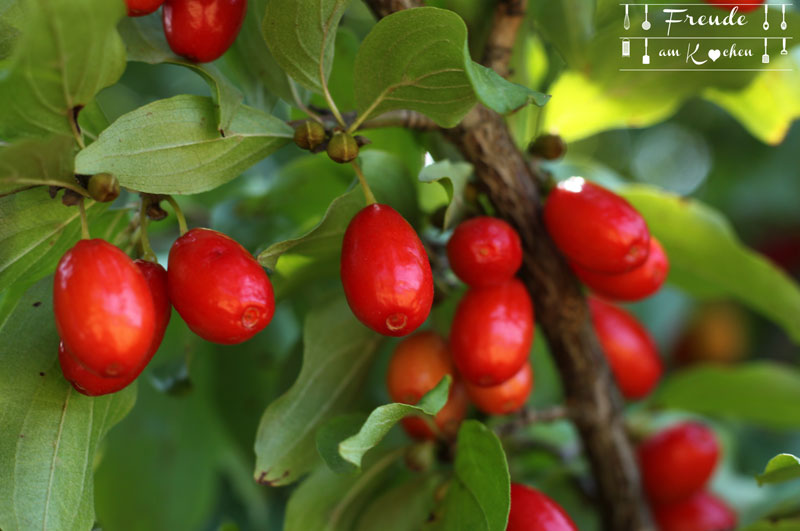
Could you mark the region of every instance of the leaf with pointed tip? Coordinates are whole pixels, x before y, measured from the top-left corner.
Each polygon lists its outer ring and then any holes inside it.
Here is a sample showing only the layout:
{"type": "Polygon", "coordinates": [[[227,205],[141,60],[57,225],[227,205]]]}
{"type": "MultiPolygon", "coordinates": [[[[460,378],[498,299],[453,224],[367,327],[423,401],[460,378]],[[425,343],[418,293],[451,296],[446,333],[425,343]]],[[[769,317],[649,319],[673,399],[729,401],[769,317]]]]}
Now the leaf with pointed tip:
{"type": "Polygon", "coordinates": [[[763,473],[757,476],[757,480],[760,486],[767,483],[778,483],[793,480],[800,478],[800,458],[788,453],[783,453],[772,458],[767,464],[763,473]]]}

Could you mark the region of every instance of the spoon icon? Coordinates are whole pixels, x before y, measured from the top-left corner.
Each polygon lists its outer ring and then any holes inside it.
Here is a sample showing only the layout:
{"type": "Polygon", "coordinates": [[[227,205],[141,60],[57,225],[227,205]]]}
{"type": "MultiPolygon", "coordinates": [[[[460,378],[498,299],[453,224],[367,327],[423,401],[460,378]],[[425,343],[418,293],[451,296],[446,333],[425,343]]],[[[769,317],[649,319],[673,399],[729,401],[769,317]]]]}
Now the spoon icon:
{"type": "Polygon", "coordinates": [[[624,28],[625,30],[629,30],[630,28],[629,6],[630,5],[626,4],[625,3],[625,7],[624,28]]]}
{"type": "Polygon", "coordinates": [[[782,17],[781,28],[782,30],[786,30],[787,26],[787,24],[785,20],[785,5],[787,4],[783,4],[781,5],[782,9],[782,17]]]}
{"type": "Polygon", "coordinates": [[[766,32],[769,28],[768,15],[768,4],[764,4],[765,16],[765,20],[763,26],[763,28],[766,32]]]}
{"type": "Polygon", "coordinates": [[[649,21],[648,20],[648,6],[649,5],[645,4],[645,19],[642,24],[642,29],[646,31],[650,29],[651,25],[649,21]]]}

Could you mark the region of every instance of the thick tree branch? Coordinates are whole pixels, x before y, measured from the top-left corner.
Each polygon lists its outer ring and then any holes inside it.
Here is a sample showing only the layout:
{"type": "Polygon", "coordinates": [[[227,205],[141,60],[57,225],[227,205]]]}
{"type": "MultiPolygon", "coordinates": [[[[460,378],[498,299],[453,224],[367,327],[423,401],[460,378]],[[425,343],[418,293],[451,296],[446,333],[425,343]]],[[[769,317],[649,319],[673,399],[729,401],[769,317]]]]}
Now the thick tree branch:
{"type": "Polygon", "coordinates": [[[482,63],[504,77],[509,76],[509,62],[519,28],[523,21],[527,7],[527,0],[498,0],[496,6],[491,31],[484,52],[482,63]]]}

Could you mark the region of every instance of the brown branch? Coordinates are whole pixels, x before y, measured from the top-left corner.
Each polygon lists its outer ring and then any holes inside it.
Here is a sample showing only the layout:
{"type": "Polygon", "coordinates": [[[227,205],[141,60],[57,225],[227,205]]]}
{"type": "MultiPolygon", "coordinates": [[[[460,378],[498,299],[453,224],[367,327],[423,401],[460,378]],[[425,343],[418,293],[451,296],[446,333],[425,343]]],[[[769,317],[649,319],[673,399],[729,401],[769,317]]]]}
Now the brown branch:
{"type": "Polygon", "coordinates": [[[421,7],[424,5],[423,0],[365,0],[365,2],[371,10],[375,16],[379,19],[395,12],[410,8],[421,7]]]}
{"type": "Polygon", "coordinates": [[[569,412],[567,408],[563,406],[555,406],[548,409],[536,410],[526,407],[514,415],[513,419],[494,428],[499,437],[507,436],[519,431],[532,424],[542,422],[551,422],[568,418],[569,412]]]}
{"type": "Polygon", "coordinates": [[[527,0],[498,0],[496,6],[490,34],[485,48],[482,63],[504,77],[508,76],[510,72],[508,66],[519,29],[523,21],[527,7],[527,0]]]}
{"type": "MultiPolygon", "coordinates": [[[[531,293],[539,323],[546,337],[560,374],[571,419],[579,432],[585,452],[592,466],[605,528],[613,531],[650,530],[654,528],[641,490],[638,468],[625,427],[621,400],[593,330],[587,305],[577,281],[547,233],[541,217],[540,176],[534,174],[513,140],[503,117],[479,105],[455,128],[442,131],[472,165],[501,217],[512,224],[519,231],[525,250],[522,277],[531,293]]],[[[375,13],[385,15],[404,2],[389,0],[365,0],[375,13]]],[[[506,42],[497,35],[499,28],[511,28],[510,22],[498,23],[493,28],[491,42],[506,42]]],[[[508,63],[489,53],[488,61],[499,68],[508,63]]]]}
{"type": "Polygon", "coordinates": [[[429,131],[438,130],[438,127],[434,121],[422,114],[414,111],[404,110],[395,110],[383,114],[365,121],[359,128],[359,130],[391,127],[401,127],[423,131],[429,131]]]}

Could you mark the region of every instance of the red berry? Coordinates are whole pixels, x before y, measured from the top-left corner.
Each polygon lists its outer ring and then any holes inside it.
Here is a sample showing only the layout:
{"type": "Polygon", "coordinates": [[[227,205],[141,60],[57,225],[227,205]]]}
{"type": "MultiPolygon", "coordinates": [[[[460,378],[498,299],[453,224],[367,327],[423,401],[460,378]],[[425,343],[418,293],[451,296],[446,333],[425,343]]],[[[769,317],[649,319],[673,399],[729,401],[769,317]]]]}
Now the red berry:
{"type": "Polygon", "coordinates": [[[116,247],[100,239],[80,241],[61,258],[55,274],[53,300],[56,325],[65,346],[84,367],[97,375],[106,377],[126,375],[137,368],[149,351],[155,332],[155,314],[153,301],[146,279],[128,256],[116,247]]]}
{"type": "Polygon", "coordinates": [[[162,11],[164,31],[170,47],[174,53],[200,63],[214,61],[225,53],[235,40],[245,17],[247,0],[167,0],[162,11]]]}
{"type": "Polygon", "coordinates": [[[626,273],[616,274],[605,274],[586,269],[575,263],[571,264],[573,269],[582,282],[588,286],[595,293],[609,299],[624,301],[637,301],[656,293],[666,279],[669,269],[669,261],[661,245],[655,237],[651,237],[649,254],[645,262],[638,267],[626,273]]]}
{"type": "Polygon", "coordinates": [[[516,374],[501,384],[490,387],[481,387],[466,383],[467,393],[472,402],[481,410],[489,414],[500,415],[511,413],[520,409],[526,402],[533,386],[533,375],[530,363],[526,362],[516,374]]]}
{"type": "Polygon", "coordinates": [[[589,303],[595,330],[618,387],[625,398],[631,400],[643,398],[651,392],[657,384],[663,371],[663,366],[654,341],[648,332],[635,317],[623,309],[591,296],[589,303]]]}
{"type": "Polygon", "coordinates": [[[127,5],[127,14],[131,17],[135,17],[147,15],[156,11],[164,2],[164,0],[125,0],[127,5]]]}
{"type": "Polygon", "coordinates": [[[350,223],[344,236],[341,260],[341,278],[348,304],[357,318],[368,327],[386,336],[404,336],[416,330],[428,317],[433,301],[433,279],[429,261],[420,239],[409,223],[398,213],[388,205],[374,204],[361,210],[350,223]]]}
{"type": "MultiPolygon", "coordinates": [[[[452,437],[457,433],[458,427],[466,414],[467,402],[466,394],[453,366],[447,345],[444,339],[434,332],[427,331],[415,334],[401,341],[397,346],[390,361],[387,373],[387,387],[393,401],[402,403],[415,404],[428,392],[436,386],[446,374],[450,374],[453,379],[447,403],[435,417],[435,423],[445,436],[452,437]]],[[[435,435],[424,419],[416,417],[403,418],[403,425],[410,436],[420,439],[433,439],[435,435]]]]}
{"type": "Polygon", "coordinates": [[[616,274],[628,271],[643,264],[648,255],[650,235],[644,219],[625,199],[606,189],[578,177],[572,177],[560,183],[548,196],[544,209],[544,219],[548,230],[555,243],[569,260],[585,268],[600,272],[616,274]]]}
{"type": "MultiPolygon", "coordinates": [[[[762,5],[764,0],[745,0],[743,1],[737,2],[738,6],[740,12],[745,13],[753,11],[757,9],[762,5]]],[[[717,6],[721,9],[729,12],[733,7],[731,0],[706,0],[709,4],[717,6]]]]}
{"type": "Polygon", "coordinates": [[[510,498],[510,512],[506,531],[577,531],[577,527],[570,517],[559,504],[541,492],[528,486],[516,483],[512,483],[510,487],[511,491],[510,498]]]}
{"type": "Polygon", "coordinates": [[[694,422],[684,422],[648,438],[640,444],[637,451],[645,490],[652,501],[659,504],[672,503],[682,500],[703,489],[710,478],[716,465],[719,454],[719,447],[713,431],[701,424],[694,422]]]}
{"type": "Polygon", "coordinates": [[[729,531],[735,529],[737,524],[737,514],[721,500],[708,492],[698,492],[689,498],[670,505],[661,505],[654,507],[654,516],[658,524],[660,531],[729,531]]]}
{"type": "Polygon", "coordinates": [[[169,297],[175,308],[192,331],[208,341],[223,344],[237,344],[249,339],[268,325],[274,314],[275,304],[272,285],[265,271],[247,250],[231,238],[219,232],[208,229],[192,229],[175,241],[169,253],[168,274],[169,297]]]}
{"type": "Polygon", "coordinates": [[[450,338],[454,361],[464,379],[474,385],[487,387],[499,385],[514,376],[527,361],[534,334],[534,309],[524,283],[517,279],[512,279],[502,285],[469,289],[460,302],[452,323],[450,338]]]}
{"type": "Polygon", "coordinates": [[[514,276],[522,264],[522,249],[519,235],[510,225],[501,219],[483,216],[474,218],[461,223],[455,230],[447,246],[447,253],[452,269],[461,280],[473,287],[479,287],[503,283],[514,276]]]}
{"type": "Polygon", "coordinates": [[[171,316],[171,306],[167,293],[167,272],[161,265],[147,261],[137,259],[135,263],[146,279],[154,302],[155,318],[155,329],[150,349],[138,368],[121,377],[101,377],[94,374],[83,367],[72,354],[67,351],[62,340],[59,345],[58,355],[63,374],[76,390],[88,396],[98,396],[120,391],[134,381],[144,369],[159,348],[171,316]]]}

